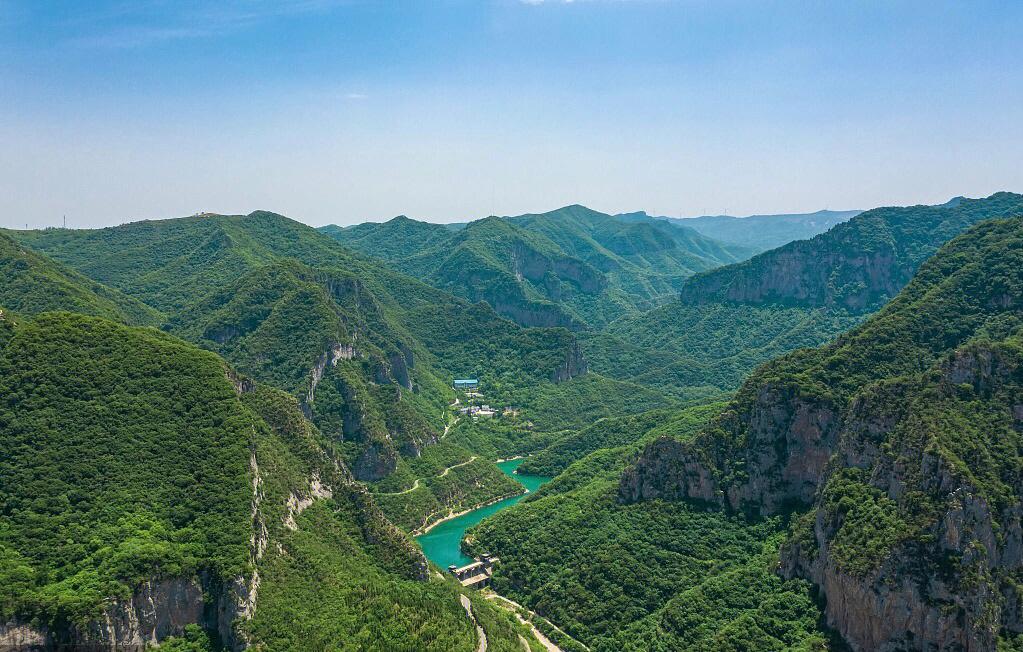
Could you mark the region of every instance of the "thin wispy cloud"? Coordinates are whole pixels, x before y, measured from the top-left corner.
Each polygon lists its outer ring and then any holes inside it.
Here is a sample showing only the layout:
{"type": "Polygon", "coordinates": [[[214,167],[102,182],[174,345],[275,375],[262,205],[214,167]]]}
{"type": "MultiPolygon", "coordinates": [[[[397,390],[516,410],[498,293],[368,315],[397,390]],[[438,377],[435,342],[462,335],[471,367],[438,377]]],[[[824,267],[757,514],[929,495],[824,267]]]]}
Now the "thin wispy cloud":
{"type": "Polygon", "coordinates": [[[361,93],[348,93],[344,96],[348,99],[355,100],[363,100],[368,99],[368,95],[361,93]]]}
{"type": "Polygon", "coordinates": [[[345,4],[344,0],[285,0],[277,3],[267,0],[233,0],[211,7],[196,3],[168,3],[157,1],[122,11],[107,11],[103,14],[83,15],[68,23],[78,34],[67,39],[68,44],[84,47],[133,48],[167,41],[215,37],[254,27],[267,21],[288,16],[330,12],[345,4]]]}

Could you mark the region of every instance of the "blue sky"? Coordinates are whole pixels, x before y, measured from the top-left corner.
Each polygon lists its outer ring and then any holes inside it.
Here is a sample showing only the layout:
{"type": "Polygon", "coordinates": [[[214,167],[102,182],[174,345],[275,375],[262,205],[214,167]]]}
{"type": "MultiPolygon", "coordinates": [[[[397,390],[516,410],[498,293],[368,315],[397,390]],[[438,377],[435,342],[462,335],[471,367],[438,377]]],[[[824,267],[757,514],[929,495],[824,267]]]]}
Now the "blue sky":
{"type": "Polygon", "coordinates": [[[418,1],[234,0],[218,3],[176,1],[0,2],[0,226],[51,226],[67,213],[70,226],[93,226],[211,211],[236,213],[268,208],[314,225],[386,219],[398,214],[438,221],[545,210],[576,202],[609,212],[640,210],[661,214],[788,212],[942,202],[956,195],[981,196],[1002,189],[1023,191],[1023,2],[785,2],[677,0],[418,1]]]}

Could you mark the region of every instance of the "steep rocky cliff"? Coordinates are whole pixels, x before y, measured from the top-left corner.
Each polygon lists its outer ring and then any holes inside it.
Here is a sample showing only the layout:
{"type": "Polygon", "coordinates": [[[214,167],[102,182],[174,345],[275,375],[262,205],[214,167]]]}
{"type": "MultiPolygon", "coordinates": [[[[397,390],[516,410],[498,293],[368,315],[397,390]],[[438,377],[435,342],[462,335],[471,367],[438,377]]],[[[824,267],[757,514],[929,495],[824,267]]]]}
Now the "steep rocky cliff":
{"type": "Polygon", "coordinates": [[[577,342],[573,341],[569,348],[564,362],[555,369],[551,379],[555,383],[560,383],[571,379],[579,375],[585,374],[588,370],[586,361],[581,348],[577,342]]]}
{"type": "Polygon", "coordinates": [[[1017,590],[1021,561],[1020,518],[1023,489],[1018,450],[1023,443],[1023,349],[1023,219],[985,221],[951,242],[925,263],[905,290],[876,316],[826,348],[796,352],[757,369],[722,414],[691,442],[653,441],[619,485],[619,500],[696,499],[735,509],[771,514],[794,507],[798,512],[779,567],[786,575],[809,577],[824,590],[829,621],[856,649],[993,649],[1001,631],[1011,636],[1023,631],[1017,590]]]}
{"type": "Polygon", "coordinates": [[[182,635],[188,626],[197,624],[208,630],[217,632],[227,649],[243,649],[247,644],[234,628],[234,621],[246,615],[237,605],[248,596],[248,587],[241,581],[236,585],[225,586],[206,573],[201,577],[177,577],[143,581],[128,598],[111,600],[104,603],[100,613],[91,620],[55,627],[15,620],[0,624],[0,649],[24,651],[65,650],[120,650],[139,652],[158,645],[169,638],[182,635]]]}
{"type": "MultiPolygon", "coordinates": [[[[200,625],[231,650],[245,647],[255,640],[249,626],[267,590],[260,575],[269,558],[288,554],[286,538],[298,527],[299,515],[316,503],[346,504],[346,527],[361,534],[364,545],[380,548],[392,571],[405,579],[423,579],[423,556],[388,523],[362,488],[358,487],[331,443],[303,416],[297,398],[238,374],[217,356],[164,334],[66,313],[49,313],[19,325],[0,355],[0,391],[13,399],[0,407],[0,436],[4,451],[0,471],[0,648],[140,650],[183,633],[188,625],[200,625]]],[[[339,546],[327,540],[320,544],[338,555],[353,555],[351,545],[339,546]]],[[[293,590],[275,584],[271,591],[293,590]]]]}
{"type": "Polygon", "coordinates": [[[679,294],[682,304],[693,305],[715,302],[758,305],[766,303],[813,308],[831,307],[858,313],[875,311],[905,286],[921,263],[946,242],[979,221],[996,217],[1010,217],[1023,213],[1023,196],[1009,193],[999,193],[985,199],[965,199],[953,205],[880,208],[862,213],[811,239],[795,241],[737,264],[697,274],[686,281],[679,294]]]}
{"type": "Polygon", "coordinates": [[[1023,352],[1018,338],[999,344],[984,343],[957,350],[933,372],[876,386],[854,400],[835,455],[813,509],[794,524],[792,537],[782,556],[782,571],[788,576],[806,576],[822,587],[829,600],[827,616],[843,635],[862,649],[927,648],[977,650],[994,650],[1001,629],[1017,635],[1023,630],[1019,585],[1023,556],[1020,498],[1023,488],[1018,472],[1005,467],[1000,454],[1023,439],[1023,422],[1013,414],[1023,395],[1023,352]]]}

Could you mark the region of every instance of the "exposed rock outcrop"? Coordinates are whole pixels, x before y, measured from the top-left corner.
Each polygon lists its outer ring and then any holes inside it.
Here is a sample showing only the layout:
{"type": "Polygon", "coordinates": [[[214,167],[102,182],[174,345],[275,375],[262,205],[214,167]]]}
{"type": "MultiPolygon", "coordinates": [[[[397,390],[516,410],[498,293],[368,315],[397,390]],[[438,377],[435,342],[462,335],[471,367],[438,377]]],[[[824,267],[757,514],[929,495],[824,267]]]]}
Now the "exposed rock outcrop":
{"type": "Polygon", "coordinates": [[[59,649],[50,632],[44,628],[37,628],[28,623],[16,619],[5,623],[0,621],[0,650],[10,650],[14,652],[32,652],[59,649]]]}
{"type": "Polygon", "coordinates": [[[588,366],[578,342],[573,339],[566,354],[564,362],[556,368],[551,377],[552,382],[557,383],[561,383],[588,372],[588,366]]]}
{"type": "Polygon", "coordinates": [[[141,583],[127,600],[108,600],[99,616],[67,630],[55,631],[18,621],[0,624],[0,650],[109,650],[141,652],[170,638],[183,634],[187,625],[198,624],[219,634],[227,649],[240,649],[246,646],[245,640],[235,633],[233,622],[244,615],[235,607],[248,592],[245,582],[240,577],[227,588],[207,574],[195,578],[162,578],[141,583]]]}
{"type": "Polygon", "coordinates": [[[837,308],[855,313],[872,312],[898,293],[910,281],[919,265],[945,243],[981,220],[996,217],[1010,217],[1023,213],[1023,198],[1009,193],[998,193],[986,199],[968,199],[957,205],[880,208],[865,212],[811,239],[794,241],[739,263],[699,273],[686,281],[679,293],[681,303],[689,305],[718,302],[760,305],[767,303],[812,308],[837,308]]]}
{"type": "Polygon", "coordinates": [[[305,399],[306,416],[309,416],[308,406],[312,405],[314,401],[316,388],[321,380],[328,365],[336,366],[340,360],[353,360],[358,354],[353,343],[335,343],[324,353],[310,371],[310,383],[305,399]]]}
{"type": "Polygon", "coordinates": [[[580,291],[587,294],[596,294],[607,287],[607,279],[599,271],[580,259],[565,257],[549,257],[519,243],[511,252],[513,272],[518,277],[524,277],[534,282],[541,282],[547,274],[552,274],[559,279],[572,283],[580,291]]]}
{"type": "Polygon", "coordinates": [[[485,300],[500,314],[523,326],[543,328],[564,328],[574,331],[582,330],[588,327],[585,323],[569,314],[557,304],[540,302],[517,302],[503,296],[492,295],[480,298],[485,300]]]}
{"type": "Polygon", "coordinates": [[[397,466],[397,454],[393,447],[382,441],[370,441],[352,465],[352,473],[357,480],[369,482],[379,480],[393,472],[397,466]]]}
{"type": "Polygon", "coordinates": [[[925,264],[902,294],[863,325],[822,349],[798,351],[760,367],[746,382],[726,409],[690,442],[659,440],[651,443],[618,485],[620,501],[699,499],[733,509],[775,515],[796,507],[789,539],[782,549],[778,569],[786,576],[808,578],[819,586],[827,600],[825,616],[856,650],[994,650],[1001,635],[1023,635],[1023,536],[1023,481],[1018,460],[1023,434],[1023,335],[1018,288],[1023,284],[1023,219],[985,221],[948,244],[925,264]]]}
{"type": "MultiPolygon", "coordinates": [[[[1023,508],[1019,501],[1023,486],[1018,477],[1003,478],[1016,498],[994,507],[960,462],[933,443],[940,433],[923,430],[924,438],[904,434],[925,410],[957,405],[959,393],[987,398],[996,423],[1011,423],[1017,437],[1023,429],[1009,396],[1018,395],[1023,384],[1023,366],[1015,356],[996,346],[980,345],[954,351],[936,370],[912,379],[872,386],[858,395],[840,415],[825,403],[813,405],[797,400],[781,400],[775,389],[762,388],[751,407],[743,458],[732,458],[731,476],[721,473],[734,449],[697,446],[665,438],[652,442],[620,481],[619,496],[622,501],[698,499],[735,509],[755,508],[768,515],[793,502],[812,505],[804,523],[797,521],[791,541],[783,548],[779,568],[786,577],[807,577],[820,586],[827,599],[825,617],[856,650],[928,649],[978,651],[995,649],[999,631],[1023,632],[1023,612],[1016,578],[1023,570],[1023,508]],[[865,544],[851,522],[857,509],[884,516],[869,516],[870,544],[865,544]]],[[[735,417],[725,414],[718,424],[735,417]]]]}

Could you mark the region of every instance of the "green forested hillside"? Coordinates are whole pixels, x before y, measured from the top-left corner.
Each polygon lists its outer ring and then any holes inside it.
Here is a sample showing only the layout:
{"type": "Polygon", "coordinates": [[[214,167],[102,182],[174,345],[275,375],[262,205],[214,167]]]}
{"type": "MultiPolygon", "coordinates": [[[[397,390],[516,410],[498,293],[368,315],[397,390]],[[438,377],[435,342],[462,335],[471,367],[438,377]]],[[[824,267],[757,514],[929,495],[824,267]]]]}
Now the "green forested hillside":
{"type": "Polygon", "coordinates": [[[745,258],[749,253],[743,248],[724,245],[685,228],[659,223],[628,223],[578,205],[574,205],[546,213],[517,216],[510,219],[527,230],[544,235],[570,255],[585,261],[608,276],[610,287],[619,288],[626,294],[641,297],[655,304],[672,295],[682,280],[697,271],[709,269],[745,258]]]}
{"type": "Polygon", "coordinates": [[[843,308],[853,312],[874,311],[900,291],[907,283],[921,263],[935,253],[940,246],[978,222],[989,218],[1017,216],[1023,211],[1023,196],[1010,193],[999,193],[984,199],[965,199],[953,205],[880,208],[865,212],[813,239],[794,242],[733,266],[700,274],[687,281],[680,294],[683,305],[698,305],[712,302],[759,305],[768,302],[786,306],[843,308]]]}
{"type": "MultiPolygon", "coordinates": [[[[159,445],[146,443],[146,422],[117,411],[147,404],[160,433],[183,445],[189,439],[165,427],[173,423],[162,404],[137,388],[130,390],[133,402],[114,410],[119,427],[104,433],[116,442],[120,467],[92,454],[97,466],[89,476],[101,481],[107,469],[118,483],[130,477],[138,459],[135,446],[153,457],[157,475],[147,481],[146,492],[178,521],[145,512],[108,527],[102,519],[122,516],[116,499],[103,495],[89,500],[106,506],[95,524],[85,519],[81,528],[100,534],[55,574],[36,566],[4,538],[1,571],[11,590],[3,595],[3,617],[28,620],[49,637],[106,640],[129,634],[116,627],[114,631],[92,632],[102,599],[130,599],[143,582],[168,575],[156,591],[199,592],[185,616],[213,634],[189,634],[194,640],[230,637],[230,623],[205,615],[204,599],[226,600],[228,584],[253,581],[242,572],[253,563],[250,534],[260,527],[302,562],[282,576],[278,558],[256,557],[265,581],[260,595],[266,608],[252,621],[250,637],[264,636],[268,649],[304,649],[294,626],[300,619],[293,610],[325,598],[327,611],[317,613],[336,624],[317,641],[347,641],[356,636],[389,650],[395,641],[407,641],[412,649],[476,649],[475,633],[452,588],[424,588],[420,557],[369,500],[343,518],[329,501],[318,525],[354,517],[354,522],[339,523],[349,533],[343,537],[312,524],[291,551],[284,541],[290,522],[301,523],[292,503],[333,494],[336,499],[359,490],[337,485],[347,466],[365,477],[393,468],[387,456],[413,455],[436,440],[448,418],[449,377],[476,374],[495,388],[514,394],[522,406],[543,388],[585,369],[566,330],[522,329],[501,318],[485,305],[471,305],[359,257],[315,231],[276,216],[169,221],[100,231],[16,235],[35,240],[85,268],[163,307],[168,313],[164,327],[226,357],[242,371],[288,391],[291,396],[228,374],[224,361],[156,331],[114,331],[91,371],[53,367],[82,389],[79,371],[109,385],[109,394],[81,409],[102,415],[104,400],[118,400],[116,375],[147,380],[146,336],[215,361],[216,374],[203,382],[217,382],[242,398],[233,407],[245,420],[229,445],[216,446],[239,471],[232,486],[243,501],[237,510],[218,484],[203,485],[228,515],[210,509],[206,518],[222,521],[219,536],[230,536],[232,522],[242,529],[234,544],[203,542],[214,530],[210,523],[188,525],[187,504],[177,505],[179,494],[202,502],[204,491],[196,491],[174,469],[175,461],[159,457],[159,445]],[[324,591],[343,577],[353,595],[371,591],[379,596],[376,616],[349,601],[334,602],[324,591]],[[252,469],[258,467],[263,524],[251,522],[252,469]],[[316,269],[281,257],[290,253],[333,266],[316,269]],[[316,555],[327,555],[337,569],[310,564],[316,555]],[[218,556],[235,554],[230,569],[218,556]],[[305,410],[326,433],[307,423],[305,410]],[[163,239],[138,246],[148,235],[163,239]],[[344,557],[361,546],[366,554],[344,557]],[[121,551],[110,557],[103,545],[121,551]],[[159,492],[175,489],[161,502],[159,492]],[[102,356],[118,355],[117,365],[102,356]]],[[[16,250],[31,258],[34,284],[9,285],[0,335],[11,356],[48,316],[37,323],[6,309],[7,302],[36,309],[92,309],[64,292],[65,277],[136,307],[144,305],[14,244],[16,250]],[[60,284],[50,282],[53,269],[63,273],[60,284]]],[[[430,500],[445,509],[468,506],[508,493],[510,481],[484,458],[447,474],[443,483],[424,482],[438,493],[430,500]]],[[[72,490],[54,494],[49,513],[76,520],[75,512],[64,509],[68,499],[87,506],[72,490]]],[[[517,633],[495,612],[488,621],[512,638],[491,635],[496,649],[517,644],[517,633]]],[[[14,515],[0,524],[3,534],[35,543],[14,515]]],[[[39,532],[58,535],[57,521],[43,521],[21,509],[16,516],[30,519],[39,532]]],[[[206,453],[193,445],[184,459],[189,474],[206,453]]],[[[86,347],[47,325],[43,338],[86,347]]],[[[22,473],[34,461],[12,457],[5,472],[22,473]]],[[[184,624],[158,625],[156,640],[183,631],[184,624]]],[[[33,407],[20,403],[7,415],[16,422],[32,413],[33,407]]],[[[71,463],[88,453],[52,443],[71,463]]],[[[66,315],[80,336],[110,323],[86,326],[66,315]]],[[[0,506],[14,510],[26,498],[11,499],[0,491],[0,506]]],[[[181,383],[179,366],[165,372],[165,383],[181,383]]],[[[29,376],[10,376],[12,387],[30,388],[29,376]]],[[[87,430],[77,440],[88,449],[97,444],[87,430]]],[[[416,505],[416,501],[391,505],[394,516],[416,505]]],[[[53,451],[40,446],[34,454],[51,457],[53,451]]],[[[44,416],[51,432],[65,430],[44,416]]],[[[164,321],[158,311],[144,307],[144,312],[164,321]]],[[[154,391],[173,399],[169,386],[154,391]]],[[[89,481],[80,481],[78,491],[89,492],[89,481]]],[[[25,365],[28,369],[42,364],[36,357],[25,365]]],[[[211,400],[218,393],[196,388],[211,400]]],[[[229,469],[228,462],[218,462],[218,470],[229,469]]],[[[222,417],[208,415],[220,427],[222,417]]],[[[67,410],[72,420],[83,414],[67,410]]]]}
{"type": "Polygon", "coordinates": [[[429,250],[450,240],[451,230],[444,225],[410,219],[404,216],[398,216],[384,223],[367,222],[343,228],[335,225],[322,226],[319,230],[355,250],[386,261],[395,261],[429,250]]]}
{"type": "Polygon", "coordinates": [[[0,307],[0,349],[2,349],[5,345],[8,339],[12,336],[17,323],[15,320],[13,315],[10,311],[0,307]]]}
{"type": "Polygon", "coordinates": [[[491,217],[475,221],[456,231],[400,217],[383,224],[364,224],[342,229],[332,226],[320,229],[346,245],[380,258],[415,277],[474,301],[485,299],[501,313],[524,325],[559,325],[578,330],[588,325],[598,328],[621,315],[647,309],[673,296],[682,279],[700,270],[739,260],[747,254],[743,247],[722,245],[692,230],[665,222],[627,223],[580,206],[571,206],[547,213],[506,218],[491,217]]]}
{"type": "Polygon", "coordinates": [[[761,367],[747,381],[727,409],[689,445],[659,439],[652,443],[622,481],[620,495],[627,500],[691,497],[773,515],[795,504],[804,506],[781,556],[786,575],[806,577],[821,585],[829,601],[829,612],[842,633],[860,647],[906,645],[910,640],[943,648],[956,645],[992,650],[1000,635],[1014,637],[1020,634],[1015,608],[1001,596],[1015,596],[1020,518],[1020,448],[1023,443],[1023,381],[1020,346],[1023,323],[1023,218],[984,221],[950,242],[924,263],[900,295],[865,323],[826,347],[796,352],[761,367]],[[878,618],[895,591],[913,617],[878,631],[862,625],[878,618]]]}
{"type": "Polygon", "coordinates": [[[343,455],[359,480],[376,480],[395,469],[399,452],[415,456],[424,445],[437,438],[446,418],[445,410],[450,392],[424,362],[417,366],[413,360],[427,360],[427,353],[381,306],[356,276],[336,270],[317,270],[289,260],[262,266],[229,286],[197,302],[169,321],[170,330],[223,356],[244,372],[296,394],[317,427],[343,444],[343,455]]]}
{"type": "MultiPolygon", "coordinates": [[[[328,237],[279,216],[258,213],[248,217],[210,217],[162,222],[152,237],[171,236],[165,252],[158,241],[137,249],[136,245],[155,225],[143,223],[96,231],[18,234],[150,301],[160,302],[168,312],[164,328],[226,358],[238,370],[290,393],[356,479],[366,483],[387,516],[408,533],[451,513],[522,490],[491,463],[493,459],[535,451],[551,440],[529,421],[535,418],[545,428],[559,430],[578,422],[582,413],[573,402],[579,392],[548,392],[586,369],[571,333],[562,329],[521,328],[500,317],[487,304],[471,304],[408,278],[338,245],[328,237]],[[521,418],[459,424],[448,443],[439,440],[452,417],[450,379],[457,376],[478,376],[492,405],[517,407],[521,418]],[[110,248],[118,261],[138,257],[138,265],[94,266],[92,254],[110,248]],[[177,287],[184,285],[197,294],[179,302],[177,287]],[[155,266],[142,257],[155,257],[166,264],[155,266]]],[[[587,411],[608,414],[601,400],[623,400],[626,396],[592,396],[587,411]]],[[[638,387],[628,387],[635,394],[646,392],[638,387]]]]}
{"type": "MultiPolygon", "coordinates": [[[[495,311],[404,275],[307,227],[270,213],[148,222],[95,230],[0,233],[0,397],[0,623],[28,629],[48,643],[128,644],[131,636],[199,649],[244,640],[267,649],[476,650],[477,628],[460,603],[458,582],[433,576],[409,535],[445,515],[522,491],[491,460],[532,453],[519,471],[556,477],[518,503],[469,531],[467,550],[500,555],[494,586],[596,650],[842,649],[836,631],[859,648],[926,645],[987,649],[1019,639],[1020,459],[1023,454],[1023,218],[975,221],[1023,210],[1023,198],[1005,193],[956,205],[868,211],[816,238],[691,277],[671,305],[615,321],[604,331],[521,327],[495,311]],[[458,411],[470,398],[449,388],[453,377],[479,377],[483,402],[509,410],[478,421],[458,411]],[[897,598],[910,614],[885,629],[871,628],[897,598]],[[851,326],[828,347],[791,352],[746,376],[761,360],[827,340],[851,326]]],[[[538,300],[582,321],[579,297],[646,292],[692,261],[740,254],[653,220],[626,222],[573,206],[553,214],[478,221],[458,231],[398,219],[386,244],[368,226],[342,230],[392,256],[401,237],[423,239],[415,276],[435,271],[430,252],[461,236],[442,269],[490,270],[475,277],[451,276],[451,291],[500,286],[509,278],[519,306],[538,300]]],[[[517,650],[526,628],[485,600],[472,600],[475,620],[487,628],[489,650],[517,650]]]]}
{"type": "Polygon", "coordinates": [[[495,580],[496,589],[544,615],[595,651],[634,650],[835,649],[841,646],[825,628],[821,611],[814,601],[808,581],[785,581],[772,571],[773,558],[785,532],[785,519],[749,520],[739,516],[705,512],[703,508],[653,501],[622,506],[616,500],[618,478],[646,441],[659,435],[687,440],[719,409],[721,404],[600,421],[576,436],[566,437],[536,457],[533,472],[567,470],[528,498],[468,531],[466,543],[473,552],[496,552],[502,559],[495,580]]]}
{"type": "MultiPolygon", "coordinates": [[[[451,509],[487,502],[510,492],[506,477],[485,459],[439,483],[409,463],[438,441],[451,416],[451,377],[479,377],[495,406],[514,405],[531,414],[555,383],[585,372],[585,364],[568,330],[518,327],[485,304],[471,304],[407,277],[346,248],[318,231],[274,214],[258,212],[248,216],[214,216],[136,223],[94,231],[18,233],[22,238],[169,311],[164,328],[226,358],[236,369],[295,395],[306,414],[334,444],[357,480],[369,482],[382,498],[389,515],[403,526],[441,517],[451,509]],[[107,250],[114,251],[101,266],[94,255],[107,250]],[[417,492],[401,493],[417,485],[417,492]]],[[[578,416],[564,404],[542,408],[546,427],[557,429],[578,416]]],[[[462,460],[493,449],[489,442],[468,437],[462,460]]]]}
{"type": "MultiPolygon", "coordinates": [[[[171,314],[196,315],[190,304],[203,300],[227,302],[224,291],[258,269],[289,257],[318,270],[336,270],[354,276],[366,290],[361,299],[379,305],[379,310],[424,345],[441,371],[453,375],[488,375],[490,379],[523,372],[535,380],[555,378],[571,356],[572,335],[559,329],[523,329],[512,326],[487,307],[468,303],[397,272],[378,262],[357,253],[309,227],[270,212],[258,211],[246,216],[210,216],[139,222],[96,230],[59,230],[16,232],[17,240],[93,278],[171,314]]],[[[302,321],[307,316],[288,315],[302,321]]]]}
{"type": "Polygon", "coordinates": [[[669,406],[669,402],[660,395],[641,386],[605,378],[591,373],[547,389],[527,413],[541,431],[553,431],[567,428],[580,429],[601,418],[617,415],[627,415],[669,406]]]}
{"type": "MultiPolygon", "coordinates": [[[[219,357],[156,330],[125,327],[101,319],[60,312],[19,322],[0,357],[0,442],[5,453],[0,460],[0,621],[31,630],[46,645],[129,647],[141,638],[155,642],[186,635],[172,644],[206,650],[217,639],[232,645],[243,639],[266,650],[336,648],[359,640],[361,649],[476,650],[478,638],[451,582],[425,582],[425,563],[410,542],[382,517],[369,495],[351,482],[330,441],[304,418],[294,397],[235,375],[219,357]]],[[[514,628],[488,631],[501,650],[518,641],[514,628]]]]}
{"type": "Polygon", "coordinates": [[[734,305],[714,303],[692,306],[675,302],[631,319],[623,319],[610,326],[609,331],[592,337],[592,343],[584,343],[583,348],[595,371],[614,376],[621,374],[620,369],[627,369],[625,379],[683,399],[711,396],[738,387],[755,366],[773,357],[804,347],[818,345],[860,323],[866,315],[839,310],[763,305],[734,305]],[[618,364],[613,344],[607,342],[624,342],[641,351],[656,351],[656,356],[648,355],[649,362],[646,366],[618,364]],[[613,355],[605,357],[600,349],[610,351],[613,355]]]}
{"type": "Polygon", "coordinates": [[[103,317],[123,323],[135,325],[156,325],[162,320],[159,312],[113,289],[91,280],[20,245],[4,233],[0,232],[0,278],[4,279],[0,287],[0,304],[10,311],[28,316],[54,310],[71,310],[79,313],[103,317]]]}
{"type": "Polygon", "coordinates": [[[392,307],[407,300],[416,304],[441,301],[444,296],[338,244],[307,226],[271,212],[257,211],[247,215],[215,215],[137,222],[95,230],[58,230],[11,232],[18,241],[86,275],[170,313],[182,310],[195,301],[227,286],[255,268],[288,257],[314,267],[340,269],[358,274],[380,300],[392,307]]]}
{"type": "Polygon", "coordinates": [[[519,392],[518,403],[526,402],[538,385],[569,378],[586,369],[569,333],[560,329],[527,329],[514,326],[484,305],[471,304],[415,280],[351,250],[311,228],[273,213],[257,212],[247,216],[213,216],[133,223],[99,230],[57,230],[16,233],[20,240],[91,276],[169,312],[171,328],[194,340],[235,356],[240,365],[252,365],[253,372],[273,374],[269,380],[295,390],[303,382],[293,363],[318,359],[306,345],[328,339],[318,330],[324,304],[315,294],[336,295],[329,299],[351,314],[367,310],[375,316],[373,324],[350,324],[344,327],[351,333],[364,325],[383,330],[391,350],[419,342],[412,350],[425,358],[414,362],[428,365],[446,378],[476,375],[494,390],[519,392]],[[274,290],[265,296],[259,294],[272,286],[277,263],[288,257],[312,268],[305,273],[310,282],[299,292],[274,290]],[[284,368],[258,359],[273,347],[275,355],[291,356],[284,368]],[[346,282],[357,290],[341,299],[346,282]],[[300,304],[312,313],[292,310],[300,304]],[[310,338],[298,347],[294,338],[310,338]]]}
{"type": "Polygon", "coordinates": [[[224,577],[242,574],[248,555],[250,484],[248,472],[253,417],[238,400],[217,357],[152,330],[128,329],[107,321],[54,312],[19,325],[0,358],[0,393],[7,398],[0,407],[0,429],[5,453],[0,461],[0,543],[7,565],[16,564],[22,580],[17,587],[3,581],[2,613],[34,612],[51,622],[94,617],[104,596],[124,596],[144,578],[212,571],[224,577]]]}
{"type": "Polygon", "coordinates": [[[322,230],[346,245],[389,262],[405,273],[472,301],[486,300],[502,314],[524,325],[562,326],[575,329],[581,328],[583,324],[559,303],[562,298],[579,293],[594,295],[603,289],[604,281],[601,274],[581,261],[568,257],[546,238],[527,232],[503,218],[488,218],[471,223],[456,234],[440,225],[417,222],[400,217],[379,225],[365,224],[342,230],[326,227],[322,230]]]}
{"type": "Polygon", "coordinates": [[[674,362],[637,371],[634,367],[621,374],[614,358],[600,355],[601,346],[586,350],[592,370],[618,379],[632,380],[663,391],[681,390],[682,396],[691,395],[692,387],[732,389],[759,363],[797,348],[820,345],[862,321],[902,289],[922,262],[942,244],[983,219],[1023,214],[1023,196],[1000,192],[986,199],[964,200],[953,205],[883,208],[864,212],[810,240],[793,242],[734,265],[695,274],[681,287],[679,300],[640,315],[625,317],[610,325],[607,333],[631,345],[678,356],[674,362]]]}
{"type": "Polygon", "coordinates": [[[526,472],[561,474],[529,498],[469,531],[466,546],[501,555],[496,588],[535,609],[595,650],[843,648],[838,633],[865,650],[886,646],[989,649],[1017,638],[1015,606],[1020,499],[1019,461],[1023,431],[1023,311],[1023,218],[984,221],[942,248],[894,301],[861,326],[826,348],[796,352],[760,368],[727,406],[711,405],[686,417],[669,411],[605,420],[556,441],[519,468],[526,472]],[[888,609],[894,599],[906,605],[907,618],[892,618],[888,609]],[[707,509],[722,501],[730,510],[707,509]],[[827,600],[818,604],[815,584],[827,600]],[[828,614],[838,632],[824,626],[828,614]]]}
{"type": "Polygon", "coordinates": [[[666,436],[677,431],[690,431],[706,422],[709,418],[717,413],[724,404],[717,402],[681,410],[655,410],[628,416],[617,416],[600,419],[588,426],[556,440],[543,450],[524,461],[518,471],[529,475],[556,476],[575,462],[600,449],[608,449],[631,445],[641,441],[646,437],[666,436]]]}

